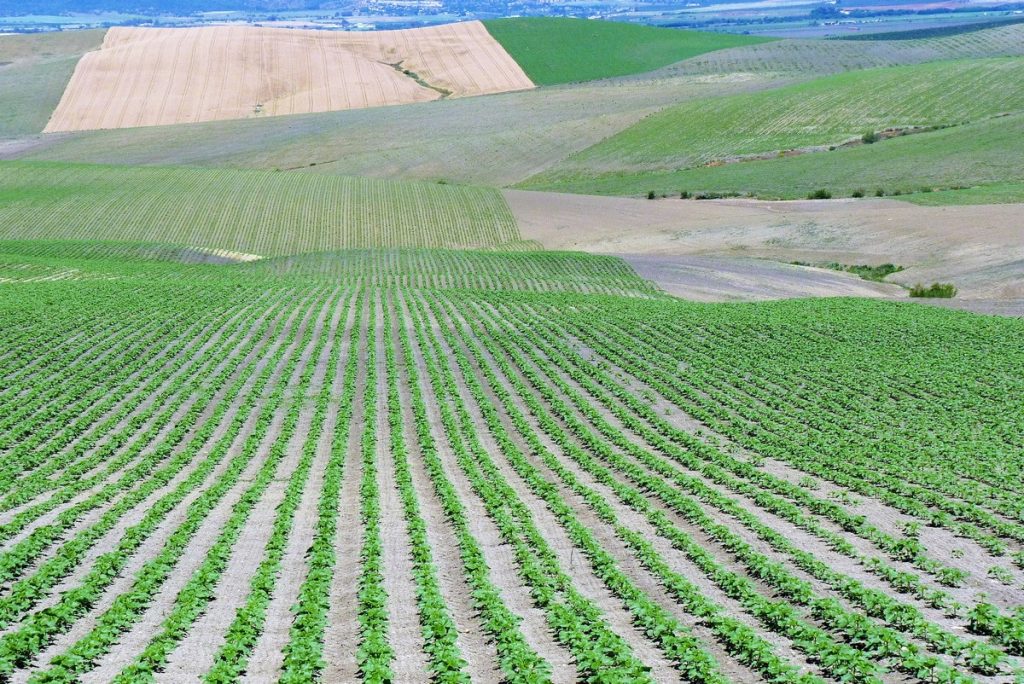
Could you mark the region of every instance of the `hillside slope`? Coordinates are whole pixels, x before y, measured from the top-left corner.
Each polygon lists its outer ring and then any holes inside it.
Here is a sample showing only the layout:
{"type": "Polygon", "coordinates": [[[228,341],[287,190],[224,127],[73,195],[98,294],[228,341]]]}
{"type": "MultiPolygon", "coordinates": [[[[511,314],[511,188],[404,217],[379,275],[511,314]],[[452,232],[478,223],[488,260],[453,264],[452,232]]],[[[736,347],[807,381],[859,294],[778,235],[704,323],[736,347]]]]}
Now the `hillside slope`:
{"type": "Polygon", "coordinates": [[[520,65],[533,82],[540,86],[600,79],[649,71],[701,53],[771,40],[738,35],[668,29],[618,22],[546,17],[503,19],[484,22],[486,28],[520,65]]]}
{"type": "MultiPolygon", "coordinates": [[[[748,194],[765,199],[800,199],[819,189],[826,189],[833,197],[850,197],[856,192],[868,195],[920,193],[921,189],[936,190],[1011,183],[1024,183],[1024,112],[929,132],[897,137],[869,145],[860,145],[828,151],[663,172],[629,172],[582,179],[552,186],[564,191],[592,194],[641,195],[650,192],[675,196],[684,191],[692,194],[748,194]]],[[[947,199],[964,203],[992,202],[995,198],[988,193],[959,191],[950,194],[947,199]]],[[[1024,201],[1024,195],[1018,190],[1015,194],[1003,191],[1001,201],[1024,201]]],[[[927,195],[915,194],[913,198],[928,201],[927,195]]]]}
{"type": "Polygon", "coordinates": [[[668,171],[800,149],[843,144],[868,132],[966,123],[1005,112],[1024,109],[1024,91],[1018,86],[1024,79],[1024,58],[953,61],[844,73],[767,92],[718,98],[670,107],[576,155],[522,185],[532,188],[561,188],[607,174],[644,171],[668,171]]]}
{"type": "Polygon", "coordinates": [[[500,193],[492,189],[326,176],[310,176],[269,172],[71,165],[50,163],[9,162],[0,164],[0,235],[8,239],[77,239],[158,242],[268,256],[359,247],[498,247],[519,240],[517,227],[500,193]]]}
{"type": "Polygon", "coordinates": [[[91,30],[46,33],[35,35],[0,35],[0,139],[38,133],[43,130],[51,113],[58,104],[77,63],[83,54],[98,47],[103,40],[104,30],[91,30]]]}
{"type": "Polygon", "coordinates": [[[331,32],[234,25],[180,29],[116,28],[109,30],[100,50],[87,54],[79,64],[47,127],[48,132],[157,125],[373,107],[532,88],[531,81],[478,21],[397,31],[359,32],[331,32]]]}

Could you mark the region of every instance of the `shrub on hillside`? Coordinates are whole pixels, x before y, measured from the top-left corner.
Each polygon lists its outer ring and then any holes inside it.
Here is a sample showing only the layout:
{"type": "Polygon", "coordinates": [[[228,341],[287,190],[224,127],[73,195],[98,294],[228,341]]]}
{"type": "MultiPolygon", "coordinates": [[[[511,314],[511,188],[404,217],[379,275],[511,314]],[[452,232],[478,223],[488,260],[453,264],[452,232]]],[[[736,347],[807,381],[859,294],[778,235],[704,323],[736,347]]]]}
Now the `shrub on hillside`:
{"type": "Polygon", "coordinates": [[[827,199],[831,199],[832,197],[831,193],[825,189],[819,189],[812,192],[808,195],[808,199],[814,200],[827,199]]]}
{"type": "Polygon", "coordinates": [[[910,288],[910,296],[921,298],[951,298],[955,296],[957,292],[956,287],[950,283],[934,283],[930,286],[926,287],[919,283],[910,288]]]}

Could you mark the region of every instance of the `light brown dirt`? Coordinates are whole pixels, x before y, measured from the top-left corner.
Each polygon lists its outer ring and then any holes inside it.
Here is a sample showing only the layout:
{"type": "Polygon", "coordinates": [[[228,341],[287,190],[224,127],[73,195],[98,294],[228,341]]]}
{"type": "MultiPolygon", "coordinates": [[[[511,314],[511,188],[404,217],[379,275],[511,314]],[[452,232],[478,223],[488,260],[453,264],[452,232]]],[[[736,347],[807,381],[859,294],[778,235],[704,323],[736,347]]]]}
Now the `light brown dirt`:
{"type": "MultiPolygon", "coordinates": [[[[758,293],[758,274],[747,259],[863,264],[898,263],[907,269],[887,279],[900,284],[953,282],[959,289],[958,301],[971,300],[988,309],[1001,310],[987,301],[1024,298],[1024,242],[1021,238],[1021,205],[990,205],[927,207],[894,200],[783,201],[725,200],[706,201],[644,200],[508,190],[504,192],[525,239],[538,240],[545,248],[664,257],[665,261],[655,265],[668,270],[665,289],[685,297],[729,299],[739,293],[762,298],[774,295],[768,284],[758,293]],[[675,256],[738,258],[724,267],[721,258],[708,267],[726,271],[701,283],[698,261],[681,262],[679,269],[673,266],[675,256]],[[676,277],[690,265],[689,279],[676,277]],[[725,281],[717,291],[715,282],[725,281]]],[[[805,273],[809,279],[804,285],[796,276],[787,285],[790,295],[851,294],[847,278],[841,288],[821,282],[820,273],[805,273]]]]}
{"type": "Polygon", "coordinates": [[[533,88],[530,79],[478,21],[434,27],[361,33],[297,30],[248,26],[219,26],[182,29],[110,28],[100,49],[83,56],[44,132],[135,127],[375,107],[533,88]]]}

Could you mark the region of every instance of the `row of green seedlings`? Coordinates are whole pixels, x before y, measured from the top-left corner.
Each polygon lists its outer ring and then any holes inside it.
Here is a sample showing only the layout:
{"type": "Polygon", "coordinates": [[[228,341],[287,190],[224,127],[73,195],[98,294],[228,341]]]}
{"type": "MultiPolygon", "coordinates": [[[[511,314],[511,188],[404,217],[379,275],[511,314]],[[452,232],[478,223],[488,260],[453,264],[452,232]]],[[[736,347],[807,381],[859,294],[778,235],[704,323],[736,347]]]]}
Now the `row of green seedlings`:
{"type": "MultiPolygon", "coordinates": [[[[1004,659],[997,650],[975,642],[967,642],[957,639],[928,623],[918,611],[910,606],[899,604],[880,592],[866,591],[856,585],[844,582],[843,593],[850,599],[850,592],[855,589],[856,601],[870,608],[872,614],[885,616],[886,620],[894,626],[924,638],[941,652],[954,654],[964,658],[972,668],[984,673],[1000,667],[1004,659]]],[[[828,568],[808,554],[800,554],[797,549],[791,549],[791,553],[803,556],[802,568],[824,579],[829,575],[828,568]]],[[[764,505],[765,498],[761,496],[756,498],[760,505],[764,505]]],[[[877,565],[871,565],[872,569],[877,569],[877,565]]]]}
{"type": "MultiPolygon", "coordinates": [[[[115,679],[120,682],[155,681],[155,675],[166,663],[168,657],[215,595],[218,581],[226,568],[233,549],[253,509],[259,502],[275,477],[296,429],[301,412],[301,399],[289,401],[285,396],[287,384],[279,383],[271,389],[270,402],[284,409],[284,418],[277,436],[271,444],[253,480],[232,507],[213,544],[178,595],[159,628],[142,652],[115,679]]],[[[194,503],[188,512],[194,528],[183,526],[176,530],[156,558],[150,560],[136,576],[136,581],[127,592],[118,596],[112,605],[97,621],[96,627],[51,661],[49,669],[36,671],[28,680],[32,683],[77,681],[97,665],[100,657],[113,650],[120,635],[131,627],[158,596],[160,588],[187,546],[186,530],[193,535],[213,509],[206,509],[201,519],[191,517],[197,510],[194,503]]],[[[242,449],[249,462],[260,458],[263,442],[270,432],[272,416],[247,439],[242,449]]],[[[297,381],[297,397],[305,397],[315,364],[306,363],[300,366],[301,355],[292,359],[297,367],[289,377],[297,381]]],[[[313,348],[312,358],[318,358],[325,342],[325,334],[313,339],[317,325],[306,325],[301,344],[304,349],[313,348]]],[[[319,317],[323,317],[334,298],[330,298],[321,306],[319,317]]]]}
{"type": "MultiPolygon", "coordinates": [[[[245,601],[238,609],[213,660],[213,666],[201,678],[207,683],[235,682],[245,673],[247,664],[266,621],[266,610],[280,574],[292,527],[316,454],[316,448],[324,428],[331,396],[331,382],[338,365],[338,356],[341,346],[334,344],[340,314],[348,303],[344,298],[340,302],[329,299],[327,306],[334,309],[330,333],[319,335],[311,355],[314,361],[327,355],[327,369],[323,383],[313,397],[313,409],[309,427],[302,442],[299,459],[289,478],[281,502],[276,507],[262,559],[253,574],[245,601]]],[[[159,672],[178,643],[193,627],[206,608],[227,565],[234,545],[246,524],[249,515],[266,492],[251,488],[233,509],[225,529],[185,588],[179,594],[178,599],[162,626],[163,630],[115,679],[116,684],[131,684],[142,681],[153,681],[152,673],[159,672]]],[[[266,460],[280,465],[292,448],[300,415],[306,410],[305,403],[318,362],[308,362],[302,370],[296,399],[291,403],[281,436],[271,444],[266,460]]],[[[266,464],[260,474],[267,473],[267,483],[271,481],[278,467],[268,468],[266,464]]]]}
{"type": "Polygon", "coordinates": [[[474,607],[479,614],[484,632],[495,645],[499,665],[505,680],[513,684],[525,684],[551,681],[551,666],[527,642],[519,626],[522,619],[507,607],[497,586],[493,584],[483,550],[471,532],[467,512],[444,468],[434,439],[407,329],[402,324],[399,337],[402,354],[402,365],[408,386],[420,457],[447,520],[454,530],[463,565],[463,574],[470,588],[474,607]]]}
{"type": "Polygon", "coordinates": [[[387,637],[388,628],[387,593],[383,586],[382,552],[380,500],[376,459],[377,423],[377,369],[376,348],[377,327],[374,312],[377,304],[374,296],[370,302],[370,312],[366,338],[366,380],[363,392],[363,419],[364,429],[360,445],[362,464],[362,480],[360,486],[360,515],[363,528],[363,542],[360,556],[362,564],[358,585],[358,618],[360,625],[360,637],[356,657],[359,673],[364,682],[381,683],[393,681],[394,675],[391,666],[395,656],[387,637]]]}
{"type": "Polygon", "coordinates": [[[391,450],[394,463],[394,474],[404,511],[410,541],[419,617],[432,681],[454,684],[468,684],[471,680],[466,670],[467,663],[461,654],[457,641],[458,630],[442,595],[425,524],[422,517],[410,470],[408,450],[403,432],[403,424],[395,350],[394,321],[392,314],[392,300],[387,298],[387,322],[384,339],[387,382],[387,408],[391,450]]]}
{"type": "MultiPolygon", "coordinates": [[[[730,617],[683,576],[671,570],[647,539],[619,523],[614,509],[601,494],[585,485],[546,448],[469,336],[463,339],[487,381],[491,392],[497,398],[531,455],[539,459],[563,480],[564,485],[583,498],[601,520],[610,525],[644,567],[651,571],[676,600],[708,627],[729,653],[770,681],[787,682],[813,682],[821,679],[803,673],[776,654],[772,646],[740,621],[730,617]]],[[[635,624],[661,648],[686,681],[703,682],[724,681],[714,661],[691,631],[635,586],[616,565],[614,559],[594,537],[593,532],[580,524],[559,487],[549,483],[521,452],[514,448],[497,411],[486,396],[466,357],[457,352],[456,359],[486,421],[513,468],[536,494],[540,496],[591,562],[594,570],[633,613],[635,624]]],[[[489,352],[514,386],[517,380],[502,359],[493,356],[495,349],[490,347],[489,352]]],[[[564,435],[556,431],[546,433],[557,440],[564,435]]],[[[489,340],[481,340],[486,349],[489,345],[489,340]]]]}
{"type": "MultiPolygon", "coordinates": [[[[942,565],[927,556],[924,548],[918,539],[892,537],[869,524],[863,516],[853,515],[837,504],[814,496],[803,488],[763,472],[750,463],[729,457],[673,428],[650,408],[638,404],[638,408],[658,430],[675,441],[745,479],[754,481],[762,488],[771,490],[799,505],[838,524],[844,531],[851,532],[875,544],[896,560],[911,563],[937,577],[942,585],[957,586],[966,576],[962,571],[942,565]]],[[[873,570],[902,593],[912,592],[930,605],[941,608],[948,605],[948,594],[923,586],[912,574],[898,571],[877,558],[863,559],[849,543],[809,518],[804,517],[798,509],[780,502],[769,505],[771,510],[824,540],[833,549],[868,564],[873,570]]],[[[715,416],[725,411],[717,404],[695,402],[685,405],[688,414],[715,430],[725,430],[715,416]]],[[[737,491],[743,491],[742,480],[732,481],[715,469],[702,468],[705,474],[737,491]]],[[[661,393],[666,391],[659,375],[650,375],[649,385],[661,393]]],[[[745,492],[761,500],[764,507],[765,495],[748,487],[745,492]]],[[[700,392],[695,390],[691,396],[700,397],[700,392]]],[[[622,347],[607,353],[615,354],[622,347]]],[[[639,374],[643,371],[629,367],[639,374]]],[[[607,341],[613,335],[604,335],[607,341]]],[[[690,374],[698,372],[691,369],[690,374]]]]}
{"type": "Polygon", "coordinates": [[[574,657],[579,675],[583,679],[602,677],[624,681],[652,682],[647,667],[637,659],[624,639],[609,628],[597,606],[576,591],[571,580],[560,568],[555,554],[536,528],[531,515],[500,476],[494,473],[493,464],[479,442],[447,366],[437,360],[445,358],[437,340],[426,335],[424,322],[420,315],[414,315],[414,327],[419,347],[423,350],[427,373],[440,411],[442,424],[458,465],[483,503],[489,517],[496,525],[503,539],[512,546],[521,579],[531,590],[531,596],[536,606],[545,613],[552,632],[574,657]]]}
{"type": "MultiPolygon", "coordinates": [[[[757,377],[734,378],[733,383],[702,382],[697,388],[686,383],[690,376],[708,377],[713,370],[691,368],[685,378],[666,372],[672,358],[642,338],[634,339],[622,332],[603,330],[600,342],[614,341],[616,363],[636,377],[650,375],[651,386],[672,403],[690,412],[690,406],[701,406],[706,414],[715,414],[719,419],[711,424],[699,418],[715,431],[741,446],[757,453],[772,455],[800,469],[867,496],[871,496],[929,523],[947,528],[960,535],[974,539],[996,553],[1003,553],[999,541],[979,527],[976,522],[1014,540],[1024,536],[1024,526],[1001,520],[977,507],[968,505],[944,495],[913,484],[914,472],[905,468],[905,461],[898,467],[890,455],[891,466],[882,460],[883,454],[873,454],[871,469],[862,464],[866,456],[846,448],[842,459],[835,458],[835,445],[844,443],[832,436],[827,456],[808,445],[793,443],[791,434],[804,434],[807,425],[784,411],[768,411],[760,404],[754,405],[738,393],[732,384],[757,382],[757,377]],[[887,467],[900,470],[900,477],[886,472],[887,467]],[[651,369],[659,369],[658,357],[665,372],[650,373],[651,369]]],[[[824,408],[811,408],[811,412],[822,414],[832,413],[824,408]]],[[[793,391],[799,394],[811,391],[806,389],[793,391]]]]}
{"type": "MultiPolygon", "coordinates": [[[[901,456],[901,472],[906,473],[906,464],[922,464],[928,472],[921,473],[914,469],[907,476],[924,485],[933,486],[941,480],[955,488],[945,491],[975,504],[991,507],[1011,519],[1018,518],[1024,509],[1017,487],[1003,475],[992,473],[988,464],[977,464],[965,471],[970,464],[957,462],[954,472],[935,473],[933,468],[935,456],[930,452],[918,454],[914,437],[921,430],[933,430],[937,421],[949,420],[942,414],[930,409],[939,390],[935,377],[912,379],[905,374],[901,388],[892,388],[890,382],[863,378],[856,385],[857,389],[843,379],[818,372],[802,383],[795,382],[791,373],[773,367],[761,369],[735,334],[722,335],[711,329],[705,336],[715,340],[714,355],[699,350],[683,351],[688,348],[675,327],[666,326],[649,333],[656,349],[671,350],[672,354],[687,353],[707,361],[705,373],[714,374],[729,385],[736,384],[759,401],[777,410],[783,410],[795,404],[803,407],[823,405],[812,417],[848,430],[862,424],[869,397],[906,396],[919,400],[914,413],[901,409],[898,418],[905,427],[901,434],[892,434],[889,438],[908,451],[901,456]],[[964,475],[970,477],[976,485],[970,489],[961,486],[964,475]],[[783,402],[778,395],[778,388],[785,388],[786,398],[783,402]],[[722,366],[736,368],[736,372],[719,370],[722,366]],[[748,374],[750,378],[742,380],[736,377],[748,374]],[[822,397],[821,389],[828,390],[822,397]]],[[[942,396],[962,402],[964,409],[985,415],[986,420],[1004,420],[1002,398],[1006,389],[999,388],[984,397],[985,387],[973,387],[969,397],[955,380],[952,386],[946,385],[941,388],[942,396]]],[[[807,353],[795,344],[797,340],[787,333],[785,337],[773,336],[770,330],[761,332],[770,336],[772,342],[786,346],[774,356],[784,355],[787,363],[801,363],[807,353]]],[[[992,454],[996,460],[1006,460],[999,454],[992,454]]],[[[629,328],[618,325],[625,333],[629,328]]]]}
{"type": "MultiPolygon", "coordinates": [[[[345,472],[344,468],[353,412],[359,356],[357,352],[361,341],[361,324],[358,317],[352,326],[339,404],[331,433],[330,457],[325,470],[324,482],[318,502],[317,523],[312,543],[307,556],[307,574],[300,588],[296,603],[292,609],[294,616],[290,630],[288,643],[284,649],[284,657],[280,679],[281,684],[297,684],[316,680],[327,664],[324,658],[324,644],[330,600],[330,590],[333,580],[337,556],[335,547],[338,529],[339,500],[345,472]]],[[[355,312],[362,312],[364,305],[364,295],[361,291],[356,299],[355,312]]]]}
{"type": "Polygon", "coordinates": [[[96,605],[105,590],[123,570],[131,556],[178,504],[186,500],[194,492],[201,492],[188,506],[183,520],[165,542],[162,551],[137,573],[132,590],[118,598],[99,620],[112,625],[113,631],[108,638],[113,639],[131,623],[130,599],[141,600],[138,611],[148,603],[208,514],[237,482],[269,427],[281,396],[271,391],[240,451],[216,480],[204,491],[199,488],[226,456],[231,445],[242,433],[251,414],[257,410],[264,393],[278,374],[291,372],[298,361],[293,349],[297,344],[298,325],[277,333],[276,349],[232,416],[228,414],[229,407],[247,382],[246,374],[256,367],[243,364],[243,372],[221,402],[216,403],[215,412],[185,448],[179,471],[208,447],[208,453],[191,475],[152,505],[143,519],[129,530],[113,550],[98,557],[77,587],[63,594],[57,603],[24,618],[16,630],[0,637],[0,675],[30,666],[34,658],[96,605]],[[231,420],[227,430],[215,444],[207,446],[218,424],[225,418],[231,420]]]}
{"type": "MultiPolygon", "coordinates": [[[[572,414],[566,405],[548,388],[543,386],[534,370],[520,367],[522,372],[535,383],[550,405],[558,411],[563,421],[594,453],[601,453],[602,459],[618,461],[618,466],[625,469],[644,491],[653,491],[691,521],[704,527],[711,536],[722,541],[727,548],[746,562],[755,576],[772,579],[783,588],[783,594],[798,602],[810,602],[810,586],[800,582],[772,564],[722,527],[716,525],[691,502],[681,505],[686,499],[678,495],[672,495],[672,487],[666,487],[661,481],[649,476],[643,476],[643,471],[635,467],[629,467],[602,441],[587,430],[572,414]]],[[[567,441],[566,437],[558,431],[553,422],[548,422],[549,434],[575,457],[581,456],[567,441]]],[[[533,400],[534,410],[543,415],[543,409],[535,399],[527,398],[528,403],[533,400]]],[[[619,448],[632,444],[619,434],[619,448]]],[[[615,429],[604,423],[606,436],[615,429]]],[[[646,460],[650,466],[658,462],[648,456],[646,460]]],[[[863,631],[870,629],[868,624],[858,626],[863,631]]],[[[834,612],[838,609],[838,605],[828,605],[834,612]]],[[[546,377],[553,377],[549,371],[546,377]]],[[[843,615],[840,608],[838,615],[843,615]]]]}
{"type": "MultiPolygon", "coordinates": [[[[219,387],[228,385],[232,376],[246,367],[244,360],[255,347],[258,337],[254,337],[228,355],[230,347],[226,345],[219,353],[212,355],[197,371],[202,373],[219,363],[223,366],[218,373],[212,374],[211,381],[197,399],[190,411],[153,449],[153,453],[127,472],[101,497],[96,497],[95,507],[116,500],[95,523],[79,531],[54,554],[35,569],[34,573],[15,582],[6,596],[0,598],[0,626],[5,627],[17,621],[49,593],[55,585],[77,567],[91,548],[117,525],[126,513],[147,500],[157,491],[168,484],[186,468],[194,455],[188,447],[173,455],[188,435],[192,434],[191,444],[195,445],[195,433],[205,428],[196,424],[201,406],[215,406],[219,387]]],[[[41,534],[37,531],[0,554],[0,570],[5,582],[18,578],[23,570],[36,561],[50,539],[59,538],[60,534],[41,534]]],[[[50,526],[62,533],[73,527],[73,520],[67,520],[60,516],[50,526]]],[[[142,446],[141,441],[126,453],[127,458],[135,457],[142,446]]]]}

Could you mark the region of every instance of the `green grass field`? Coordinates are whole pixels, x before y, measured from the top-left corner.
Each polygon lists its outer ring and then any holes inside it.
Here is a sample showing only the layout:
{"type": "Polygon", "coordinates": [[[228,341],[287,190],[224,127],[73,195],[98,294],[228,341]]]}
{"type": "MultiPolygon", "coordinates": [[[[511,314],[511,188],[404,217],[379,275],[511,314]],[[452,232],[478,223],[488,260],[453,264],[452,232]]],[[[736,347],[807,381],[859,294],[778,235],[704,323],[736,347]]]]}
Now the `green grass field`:
{"type": "Polygon", "coordinates": [[[104,35],[103,30],[89,30],[27,35],[0,36],[0,139],[41,132],[58,102],[80,56],[86,52],[99,47],[104,35]]]}
{"type": "Polygon", "coordinates": [[[157,242],[234,251],[267,256],[358,247],[499,247],[521,240],[505,201],[497,189],[257,171],[238,171],[164,167],[139,168],[23,162],[0,162],[0,235],[6,238],[86,239],[157,242]]]}
{"type": "MultiPolygon", "coordinates": [[[[888,139],[876,143],[794,156],[664,172],[640,172],[606,175],[558,184],[552,188],[568,192],[611,195],[644,195],[650,192],[678,196],[680,192],[752,195],[767,199],[802,199],[817,189],[827,189],[834,197],[848,197],[858,190],[871,197],[881,188],[886,195],[918,193],[923,189],[945,189],[963,186],[984,186],[1005,181],[1024,181],[1024,113],[969,124],[888,139]]],[[[989,193],[976,192],[933,193],[933,197],[941,196],[967,203],[988,203],[989,193]]],[[[1022,196],[1010,190],[1000,194],[1008,201],[1022,196]]]]}
{"type": "Polygon", "coordinates": [[[488,21],[484,24],[492,35],[512,56],[536,85],[550,85],[606,78],[649,71],[705,52],[771,40],[738,35],[664,29],[625,23],[564,18],[518,18],[488,21]]]}
{"type": "Polygon", "coordinates": [[[702,166],[719,160],[732,161],[747,155],[764,155],[786,150],[841,144],[858,138],[865,132],[883,129],[961,124],[1001,113],[1024,109],[1024,90],[1018,86],[1024,79],[1024,58],[1008,58],[945,62],[844,73],[775,90],[683,104],[658,113],[521,184],[529,189],[562,189],[572,186],[587,187],[587,181],[614,173],[669,171],[702,166]]]}

